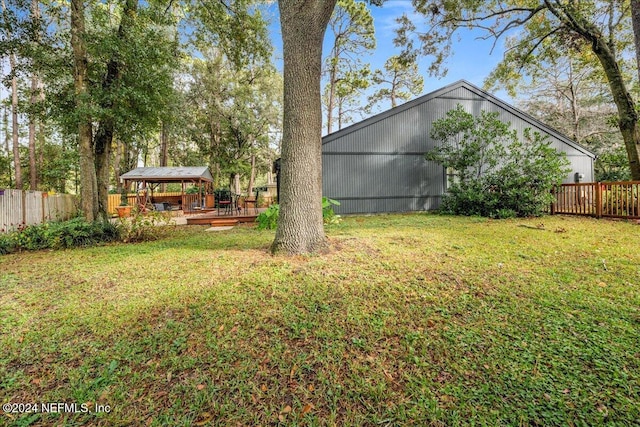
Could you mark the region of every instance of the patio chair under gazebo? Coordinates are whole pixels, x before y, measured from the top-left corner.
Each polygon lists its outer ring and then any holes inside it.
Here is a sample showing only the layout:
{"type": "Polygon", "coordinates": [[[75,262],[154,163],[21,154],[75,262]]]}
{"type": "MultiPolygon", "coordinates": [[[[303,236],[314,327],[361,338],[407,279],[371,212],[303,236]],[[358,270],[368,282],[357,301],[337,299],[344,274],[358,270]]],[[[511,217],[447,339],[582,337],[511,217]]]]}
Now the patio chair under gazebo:
{"type": "MultiPolygon", "coordinates": [[[[151,190],[151,194],[145,193],[143,203],[154,202],[153,197],[153,190],[154,184],[177,183],[181,183],[181,195],[177,199],[178,205],[186,212],[202,208],[204,204],[203,195],[203,186],[214,181],[208,167],[204,166],[197,167],[139,167],[128,172],[120,176],[120,180],[124,183],[126,188],[131,183],[142,183],[141,187],[144,191],[151,190]],[[190,184],[197,186],[198,190],[197,194],[186,194],[186,186],[190,184]]],[[[167,200],[166,204],[170,204],[175,206],[176,203],[171,203],[167,200]]]]}

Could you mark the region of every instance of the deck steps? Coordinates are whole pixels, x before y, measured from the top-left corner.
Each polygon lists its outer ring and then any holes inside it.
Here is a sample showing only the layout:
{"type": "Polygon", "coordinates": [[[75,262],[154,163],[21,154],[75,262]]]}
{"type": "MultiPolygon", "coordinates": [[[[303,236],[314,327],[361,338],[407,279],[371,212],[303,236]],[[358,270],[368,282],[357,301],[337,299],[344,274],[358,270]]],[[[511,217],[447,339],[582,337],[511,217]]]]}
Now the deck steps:
{"type": "Polygon", "coordinates": [[[238,225],[240,221],[236,218],[215,218],[210,220],[210,223],[211,227],[225,227],[234,226],[238,225]]]}

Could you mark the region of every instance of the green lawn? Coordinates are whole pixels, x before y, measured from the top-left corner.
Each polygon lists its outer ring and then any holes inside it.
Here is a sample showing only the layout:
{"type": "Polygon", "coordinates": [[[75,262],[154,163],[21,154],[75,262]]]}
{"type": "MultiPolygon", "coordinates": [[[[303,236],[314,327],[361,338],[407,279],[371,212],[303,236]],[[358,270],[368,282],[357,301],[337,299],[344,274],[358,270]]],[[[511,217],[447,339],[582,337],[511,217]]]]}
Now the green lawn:
{"type": "Polygon", "coordinates": [[[266,253],[274,233],[245,227],[210,234],[195,226],[177,228],[156,242],[54,252],[24,253],[0,257],[0,403],[33,403],[54,402],[109,405],[111,412],[0,414],[0,425],[128,426],[409,425],[423,426],[494,425],[586,426],[640,424],[640,226],[632,223],[562,217],[499,221],[420,214],[346,218],[343,223],[327,228],[333,251],[316,256],[274,257],[266,253]]]}

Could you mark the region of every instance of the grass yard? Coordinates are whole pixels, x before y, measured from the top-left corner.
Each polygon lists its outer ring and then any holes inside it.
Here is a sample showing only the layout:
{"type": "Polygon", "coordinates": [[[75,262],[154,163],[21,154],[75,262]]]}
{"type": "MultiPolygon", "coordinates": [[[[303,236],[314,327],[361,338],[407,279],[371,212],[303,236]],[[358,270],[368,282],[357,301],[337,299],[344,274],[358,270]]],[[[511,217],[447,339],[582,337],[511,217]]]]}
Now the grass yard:
{"type": "Polygon", "coordinates": [[[157,242],[54,252],[24,253],[0,257],[0,403],[77,403],[77,407],[57,408],[62,413],[0,413],[0,425],[129,426],[380,426],[532,425],[549,426],[640,425],[640,226],[630,223],[563,217],[499,221],[422,214],[349,217],[327,230],[334,249],[325,255],[274,258],[266,252],[274,233],[243,227],[211,234],[196,226],[177,228],[157,242]]]}

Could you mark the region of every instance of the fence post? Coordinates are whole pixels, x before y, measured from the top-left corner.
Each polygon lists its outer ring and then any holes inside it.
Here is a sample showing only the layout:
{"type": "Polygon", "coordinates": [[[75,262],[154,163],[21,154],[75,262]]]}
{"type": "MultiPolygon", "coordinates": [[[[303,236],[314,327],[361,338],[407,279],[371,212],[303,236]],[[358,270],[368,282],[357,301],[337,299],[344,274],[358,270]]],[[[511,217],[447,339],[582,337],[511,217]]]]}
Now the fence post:
{"type": "Polygon", "coordinates": [[[553,215],[555,214],[556,195],[556,188],[558,188],[554,185],[551,191],[551,193],[553,197],[553,199],[550,205],[550,214],[553,215]]]}
{"type": "Polygon", "coordinates": [[[602,186],[601,182],[597,182],[596,185],[596,192],[595,197],[596,201],[596,218],[601,218],[602,216],[602,186]]]}

